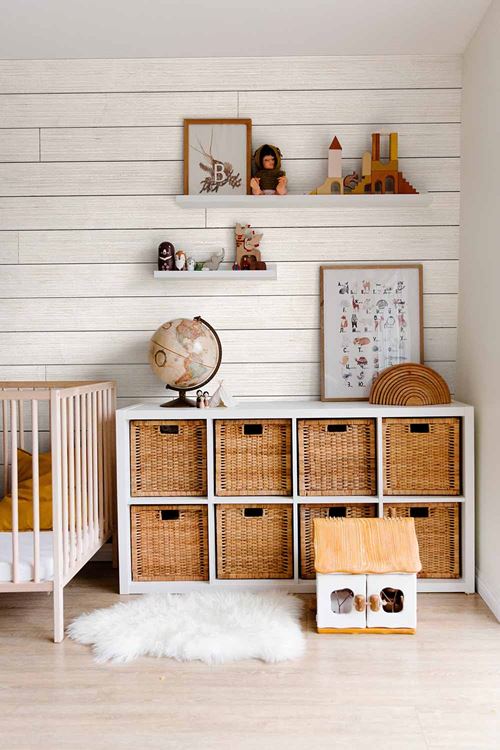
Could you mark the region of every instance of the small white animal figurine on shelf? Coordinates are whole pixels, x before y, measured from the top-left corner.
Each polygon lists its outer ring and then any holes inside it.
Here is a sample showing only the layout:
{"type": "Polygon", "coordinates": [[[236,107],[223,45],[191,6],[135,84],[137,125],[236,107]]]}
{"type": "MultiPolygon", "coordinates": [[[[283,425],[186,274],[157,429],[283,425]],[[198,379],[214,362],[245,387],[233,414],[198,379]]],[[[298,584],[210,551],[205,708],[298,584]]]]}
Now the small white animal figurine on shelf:
{"type": "Polygon", "coordinates": [[[223,247],[219,252],[212,254],[208,261],[204,262],[204,270],[214,271],[218,270],[220,265],[223,261],[225,256],[225,251],[223,247]]]}
{"type": "Polygon", "coordinates": [[[195,261],[192,257],[188,257],[187,260],[187,271],[191,272],[195,270],[195,261]]]}

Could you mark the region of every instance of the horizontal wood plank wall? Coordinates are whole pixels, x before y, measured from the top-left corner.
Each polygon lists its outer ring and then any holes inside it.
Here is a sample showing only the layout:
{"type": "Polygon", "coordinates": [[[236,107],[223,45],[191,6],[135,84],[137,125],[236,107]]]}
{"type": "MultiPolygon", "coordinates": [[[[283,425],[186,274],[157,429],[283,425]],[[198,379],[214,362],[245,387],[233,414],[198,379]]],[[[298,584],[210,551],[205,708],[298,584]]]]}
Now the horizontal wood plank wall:
{"type": "Polygon", "coordinates": [[[319,396],[319,265],[323,263],[422,262],[424,266],[425,358],[454,386],[456,343],[460,166],[461,61],[458,56],[401,57],[131,60],[0,61],[0,378],[116,378],[120,405],[164,395],[147,364],[148,338],[156,327],[172,317],[202,315],[220,331],[224,352],[222,374],[233,394],[246,398],[315,398],[319,396]],[[402,170],[419,189],[433,192],[433,203],[426,208],[305,210],[181,210],[173,197],[182,190],[182,117],[252,117],[254,125],[254,146],[267,141],[280,145],[292,192],[305,192],[324,180],[327,148],[334,133],[342,141],[345,172],[359,169],[361,153],[369,147],[372,130],[398,130],[402,170]],[[264,229],[264,259],[278,263],[278,281],[234,284],[218,280],[166,285],[152,278],[158,242],[167,238],[192,253],[223,246],[233,253],[233,225],[238,219],[264,229]]]}

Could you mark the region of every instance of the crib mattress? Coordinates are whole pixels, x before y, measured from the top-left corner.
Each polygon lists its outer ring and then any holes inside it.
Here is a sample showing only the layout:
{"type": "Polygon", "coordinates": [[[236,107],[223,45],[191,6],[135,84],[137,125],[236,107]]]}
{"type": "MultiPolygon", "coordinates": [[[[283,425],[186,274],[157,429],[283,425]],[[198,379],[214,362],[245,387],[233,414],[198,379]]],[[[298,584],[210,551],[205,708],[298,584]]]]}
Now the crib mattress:
{"type": "MultiPolygon", "coordinates": [[[[32,581],[34,576],[33,532],[19,532],[19,582],[32,581]]],[[[54,570],[52,541],[53,531],[40,531],[40,581],[49,581],[53,579],[54,570]]],[[[0,582],[11,582],[13,577],[12,562],[12,534],[8,532],[0,532],[0,582]]]]}

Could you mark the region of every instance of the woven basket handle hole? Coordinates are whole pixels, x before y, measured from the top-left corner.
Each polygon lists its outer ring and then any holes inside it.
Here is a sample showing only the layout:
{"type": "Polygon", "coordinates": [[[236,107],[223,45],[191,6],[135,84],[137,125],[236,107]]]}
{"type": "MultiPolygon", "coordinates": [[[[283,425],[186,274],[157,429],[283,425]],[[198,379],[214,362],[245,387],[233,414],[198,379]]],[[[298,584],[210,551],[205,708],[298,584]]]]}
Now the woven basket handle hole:
{"type": "Polygon", "coordinates": [[[248,518],[252,518],[263,517],[264,515],[264,509],[262,508],[245,508],[243,512],[244,517],[248,518]]]}
{"type": "Polygon", "coordinates": [[[334,507],[329,507],[328,512],[328,517],[331,518],[342,517],[346,517],[347,513],[347,507],[345,506],[338,506],[334,507]]]}
{"type": "Polygon", "coordinates": [[[427,435],[430,431],[430,425],[427,423],[418,423],[414,424],[410,424],[410,433],[417,433],[422,434],[427,433],[427,435]]]}
{"type": "Polygon", "coordinates": [[[166,510],[162,510],[161,513],[161,520],[179,520],[180,514],[179,510],[172,509],[168,509],[166,510]]]}
{"type": "Polygon", "coordinates": [[[160,425],[159,430],[160,434],[165,435],[178,435],[179,433],[179,425],[160,425]]]}
{"type": "Polygon", "coordinates": [[[254,436],[263,434],[263,424],[244,424],[243,427],[243,435],[250,435],[254,436]]]}
{"type": "Polygon", "coordinates": [[[427,507],[412,507],[409,509],[410,513],[410,517],[417,518],[428,518],[429,516],[429,508],[427,507]]]}
{"type": "Polygon", "coordinates": [[[347,428],[348,426],[344,424],[330,424],[328,425],[327,426],[327,432],[331,433],[340,432],[347,432],[347,428]]]}

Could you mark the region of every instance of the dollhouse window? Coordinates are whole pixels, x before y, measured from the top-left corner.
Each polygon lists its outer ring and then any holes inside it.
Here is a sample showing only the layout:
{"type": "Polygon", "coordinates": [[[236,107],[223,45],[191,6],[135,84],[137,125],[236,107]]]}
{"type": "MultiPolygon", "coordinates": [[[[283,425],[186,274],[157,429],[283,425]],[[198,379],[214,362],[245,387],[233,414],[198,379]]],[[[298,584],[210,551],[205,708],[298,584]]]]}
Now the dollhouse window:
{"type": "Polygon", "coordinates": [[[375,193],[382,193],[382,182],[379,180],[378,179],[375,183],[375,193]]]}
{"type": "Polygon", "coordinates": [[[354,592],[350,589],[341,589],[332,591],[330,598],[331,600],[331,609],[334,614],[348,614],[353,610],[354,592]]]}
{"type": "Polygon", "coordinates": [[[370,193],[371,191],[371,184],[369,183],[370,184],[366,184],[364,188],[365,193],[370,193]]]}
{"type": "Polygon", "coordinates": [[[385,193],[394,193],[394,189],[395,185],[393,176],[387,176],[385,179],[385,193]]]}
{"type": "Polygon", "coordinates": [[[380,593],[380,597],[382,604],[382,608],[384,612],[393,613],[397,613],[402,611],[404,607],[404,595],[402,590],[389,587],[385,587],[380,593]]]}
{"type": "Polygon", "coordinates": [[[334,194],[339,194],[340,192],[340,186],[339,182],[335,181],[336,182],[332,182],[331,187],[331,193],[334,194]]]}

